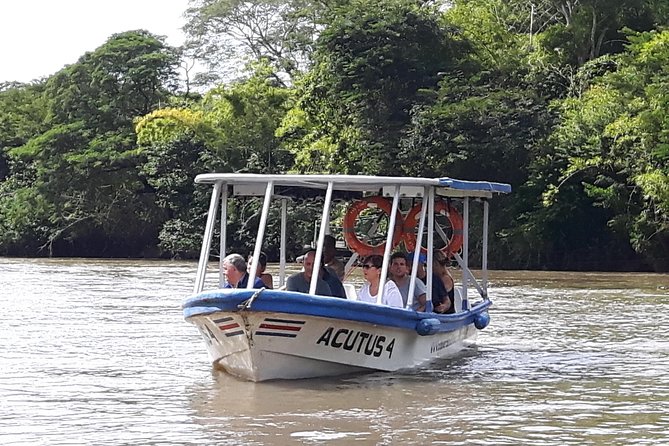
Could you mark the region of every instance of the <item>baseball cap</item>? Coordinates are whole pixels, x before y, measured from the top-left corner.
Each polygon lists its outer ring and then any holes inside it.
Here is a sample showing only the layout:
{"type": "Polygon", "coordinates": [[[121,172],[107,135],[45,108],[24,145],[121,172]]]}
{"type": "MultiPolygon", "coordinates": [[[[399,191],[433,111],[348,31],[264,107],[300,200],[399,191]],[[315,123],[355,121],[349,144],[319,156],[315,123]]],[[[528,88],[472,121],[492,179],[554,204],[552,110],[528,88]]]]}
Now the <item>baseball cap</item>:
{"type": "MultiPolygon", "coordinates": [[[[427,257],[425,254],[421,253],[418,255],[419,262],[424,264],[427,263],[427,257]]],[[[413,263],[415,255],[413,252],[407,255],[407,261],[411,263],[413,263]]]]}

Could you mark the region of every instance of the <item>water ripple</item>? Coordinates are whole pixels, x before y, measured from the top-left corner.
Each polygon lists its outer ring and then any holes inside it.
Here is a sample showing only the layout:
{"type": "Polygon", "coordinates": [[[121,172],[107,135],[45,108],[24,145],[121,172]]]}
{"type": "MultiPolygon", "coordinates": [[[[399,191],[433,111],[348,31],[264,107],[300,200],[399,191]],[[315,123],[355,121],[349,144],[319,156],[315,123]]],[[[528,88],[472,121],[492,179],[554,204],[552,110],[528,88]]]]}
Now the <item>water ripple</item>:
{"type": "Polygon", "coordinates": [[[0,315],[0,444],[7,445],[185,445],[347,444],[550,445],[669,445],[669,279],[664,275],[492,272],[490,292],[494,302],[491,325],[480,333],[478,341],[454,358],[434,362],[421,369],[396,373],[359,374],[335,378],[255,384],[243,382],[212,370],[197,330],[183,321],[179,303],[191,292],[194,262],[0,259],[0,287],[5,310],[0,315]]]}

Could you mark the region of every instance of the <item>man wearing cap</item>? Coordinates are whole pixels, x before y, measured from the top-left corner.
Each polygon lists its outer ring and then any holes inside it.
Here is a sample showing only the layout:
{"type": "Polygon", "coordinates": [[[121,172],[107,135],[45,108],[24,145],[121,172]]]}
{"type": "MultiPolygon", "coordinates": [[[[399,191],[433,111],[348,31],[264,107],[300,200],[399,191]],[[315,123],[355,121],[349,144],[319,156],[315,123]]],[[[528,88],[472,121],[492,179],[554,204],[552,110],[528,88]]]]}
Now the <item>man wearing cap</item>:
{"type": "MultiPolygon", "coordinates": [[[[397,286],[402,296],[405,308],[407,304],[410,285],[410,271],[407,266],[407,257],[405,253],[401,252],[396,252],[391,256],[390,263],[390,270],[391,278],[397,286]]],[[[421,312],[425,312],[426,302],[426,288],[421,279],[416,278],[415,282],[412,309],[421,312]]]]}

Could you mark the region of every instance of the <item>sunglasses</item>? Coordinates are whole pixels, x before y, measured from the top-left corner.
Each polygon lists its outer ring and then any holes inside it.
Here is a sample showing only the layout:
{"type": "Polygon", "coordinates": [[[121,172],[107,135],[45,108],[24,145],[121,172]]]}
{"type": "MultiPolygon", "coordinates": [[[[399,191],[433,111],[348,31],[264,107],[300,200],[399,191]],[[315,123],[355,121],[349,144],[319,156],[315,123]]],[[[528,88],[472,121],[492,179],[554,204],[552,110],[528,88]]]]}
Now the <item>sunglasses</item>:
{"type": "Polygon", "coordinates": [[[372,268],[378,268],[377,266],[369,264],[364,264],[363,266],[362,264],[362,269],[366,270],[372,268]]]}

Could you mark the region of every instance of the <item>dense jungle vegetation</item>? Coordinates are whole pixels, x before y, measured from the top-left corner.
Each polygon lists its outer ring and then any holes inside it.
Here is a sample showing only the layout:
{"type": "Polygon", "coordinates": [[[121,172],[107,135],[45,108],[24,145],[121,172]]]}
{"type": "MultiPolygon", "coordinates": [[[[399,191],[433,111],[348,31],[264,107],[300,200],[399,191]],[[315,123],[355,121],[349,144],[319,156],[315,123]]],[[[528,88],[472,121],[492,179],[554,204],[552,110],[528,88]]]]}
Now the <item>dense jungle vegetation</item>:
{"type": "MultiPolygon", "coordinates": [[[[495,268],[669,271],[669,2],[663,0],[458,0],[451,1],[379,0],[191,0],[187,12],[187,43],[181,48],[168,47],[161,37],[139,30],[116,34],[52,76],[26,84],[0,83],[0,256],[191,257],[197,254],[210,190],[193,184],[195,174],[209,171],[269,173],[294,172],[439,176],[511,183],[515,192],[492,203],[490,264],[495,268]],[[207,68],[195,75],[188,68],[195,59],[207,68]]],[[[229,247],[247,253],[258,219],[258,202],[250,200],[230,209],[229,247]]],[[[312,236],[314,209],[296,203],[290,208],[293,255],[312,236]]],[[[269,227],[267,253],[274,258],[278,250],[278,227],[269,227]]]]}

